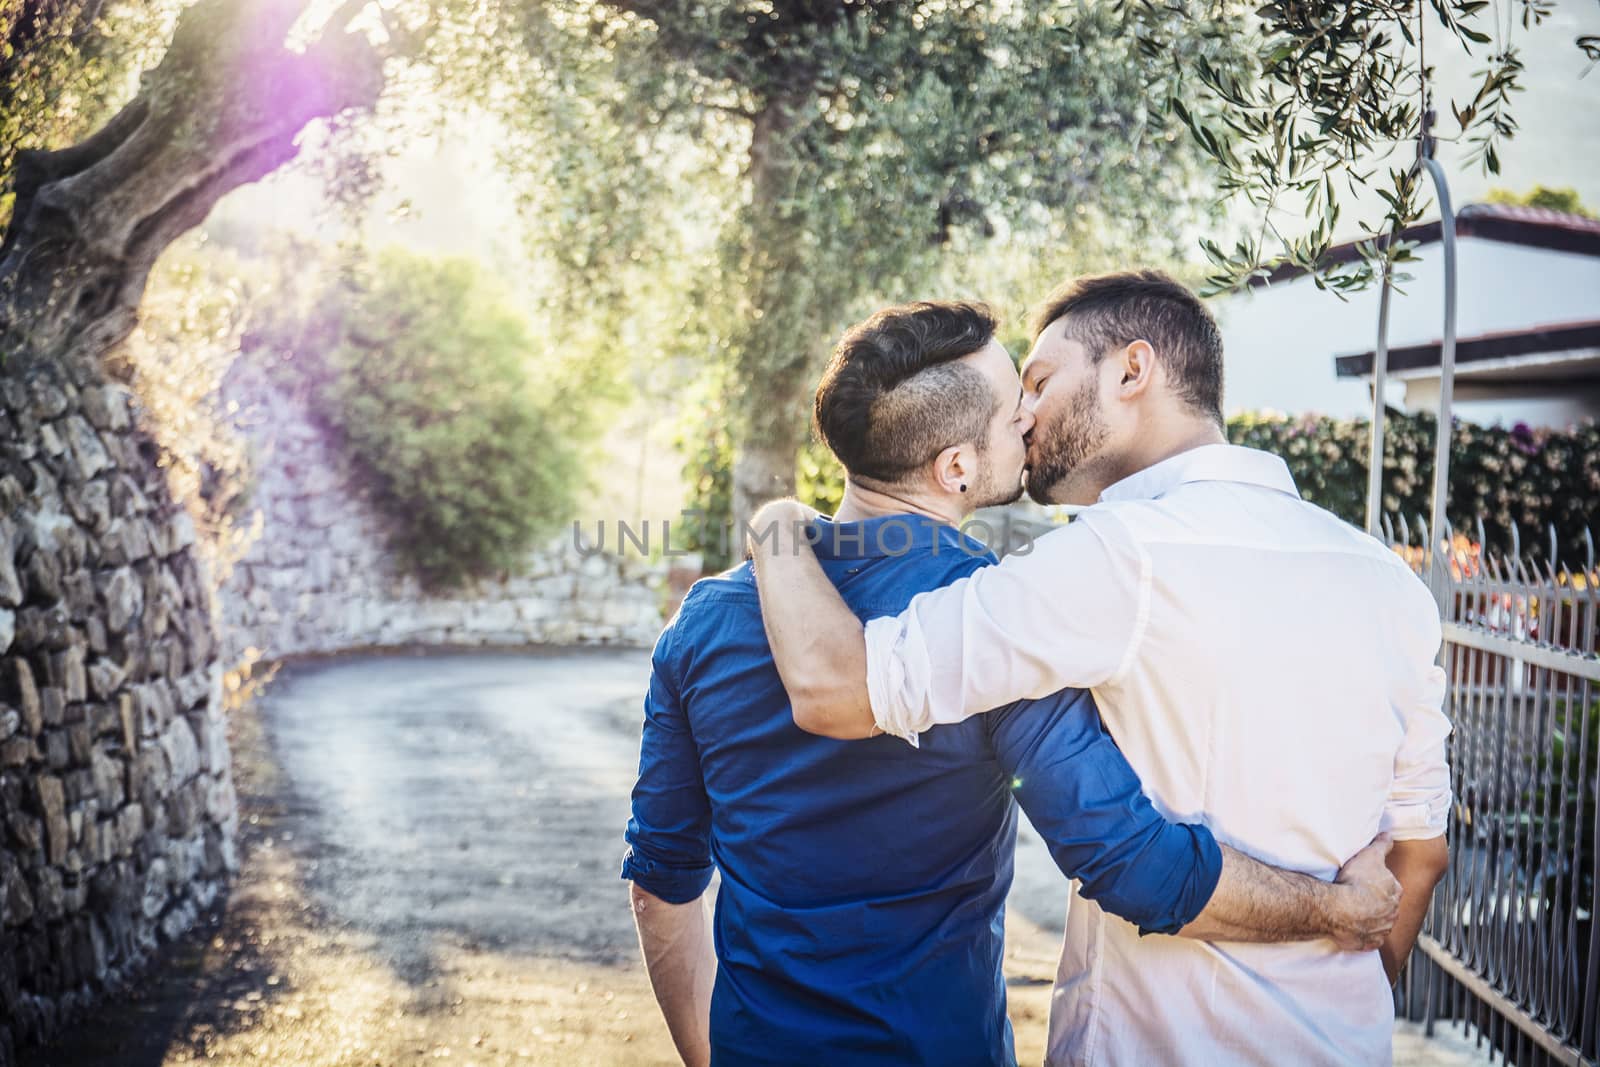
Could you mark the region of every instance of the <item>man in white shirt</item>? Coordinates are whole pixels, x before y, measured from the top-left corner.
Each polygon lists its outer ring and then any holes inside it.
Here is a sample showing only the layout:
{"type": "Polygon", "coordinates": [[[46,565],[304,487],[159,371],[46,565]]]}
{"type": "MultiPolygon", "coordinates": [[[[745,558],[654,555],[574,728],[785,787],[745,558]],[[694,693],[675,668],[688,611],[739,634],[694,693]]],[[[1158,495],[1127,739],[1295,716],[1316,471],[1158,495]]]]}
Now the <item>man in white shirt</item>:
{"type": "Polygon", "coordinates": [[[778,534],[753,546],[764,620],[799,725],[841,739],[889,731],[915,744],[920,730],[1070,686],[1091,688],[1105,722],[1164,816],[1207,824],[1219,840],[1270,863],[1327,877],[1381,831],[1397,839],[1388,864],[1402,886],[1401,916],[1380,952],[1342,953],[1329,941],[1271,944],[1150,937],[1074,894],[1050,1017],[1050,1064],[1388,1063],[1392,1055],[1392,980],[1409,953],[1447,859],[1444,834],[1450,801],[1439,613],[1426,587],[1392,551],[1299,496],[1285,464],[1273,455],[1226,444],[1221,413],[1222,351],[1217,326],[1197,297],[1165,275],[1141,270],[1078,280],[1054,295],[1042,316],[1023,381],[1036,420],[1029,444],[1028,494],[1041,502],[1095,505],[1018,556],[915,598],[901,615],[858,623],[797,535],[800,505],[780,501],[757,515],[753,528],[778,534]]]}

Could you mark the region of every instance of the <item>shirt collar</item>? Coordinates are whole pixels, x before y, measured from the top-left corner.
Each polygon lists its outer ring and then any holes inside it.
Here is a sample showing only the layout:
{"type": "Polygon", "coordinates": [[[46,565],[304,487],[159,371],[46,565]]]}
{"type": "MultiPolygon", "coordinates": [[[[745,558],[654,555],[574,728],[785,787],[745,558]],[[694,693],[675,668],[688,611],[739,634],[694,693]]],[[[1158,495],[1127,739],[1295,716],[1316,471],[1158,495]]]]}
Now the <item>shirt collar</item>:
{"type": "Polygon", "coordinates": [[[925,516],[907,513],[879,516],[862,521],[837,523],[823,516],[813,520],[814,536],[812,546],[819,559],[857,559],[898,556],[934,551],[936,546],[953,548],[979,555],[988,553],[983,544],[948,524],[925,516]]]}
{"type": "Polygon", "coordinates": [[[1099,499],[1103,502],[1156,499],[1183,484],[1201,481],[1226,481],[1259,486],[1298,497],[1299,493],[1287,466],[1280,457],[1260,450],[1227,444],[1213,444],[1187,450],[1116,482],[1102,492],[1099,499]]]}

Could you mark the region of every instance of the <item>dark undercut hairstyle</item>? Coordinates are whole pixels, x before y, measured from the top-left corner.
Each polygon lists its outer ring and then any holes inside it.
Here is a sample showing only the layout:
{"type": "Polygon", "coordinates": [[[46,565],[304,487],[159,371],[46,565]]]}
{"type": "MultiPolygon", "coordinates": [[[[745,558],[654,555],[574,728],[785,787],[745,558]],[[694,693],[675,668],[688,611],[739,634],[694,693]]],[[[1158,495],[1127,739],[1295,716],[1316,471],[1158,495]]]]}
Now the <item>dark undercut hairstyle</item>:
{"type": "Polygon", "coordinates": [[[1065,336],[1082,344],[1097,365],[1109,351],[1141,339],[1151,344],[1180,397],[1194,410],[1222,425],[1223,349],[1220,331],[1210,312],[1193,292],[1166,274],[1155,270],[1135,270],[1083,277],[1070,281],[1053,293],[1034,321],[1034,338],[1062,316],[1070,316],[1065,336]]]}
{"type": "Polygon", "coordinates": [[[973,440],[981,451],[999,402],[981,371],[957,361],[984,348],[994,336],[997,322],[987,306],[958,302],[918,302],[884,309],[846,331],[833,352],[815,395],[814,430],[851,476],[895,484],[933,460],[945,447],[973,440]]]}

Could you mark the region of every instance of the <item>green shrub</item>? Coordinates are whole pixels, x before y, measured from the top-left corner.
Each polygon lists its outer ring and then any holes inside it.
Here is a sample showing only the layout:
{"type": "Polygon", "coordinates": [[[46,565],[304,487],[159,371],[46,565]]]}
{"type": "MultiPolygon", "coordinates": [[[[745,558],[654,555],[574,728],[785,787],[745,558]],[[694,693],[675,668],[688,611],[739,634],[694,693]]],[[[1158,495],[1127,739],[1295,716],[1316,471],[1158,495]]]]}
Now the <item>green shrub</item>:
{"type": "MultiPolygon", "coordinates": [[[[1513,523],[1519,528],[1523,553],[1540,558],[1548,555],[1548,526],[1557,529],[1560,554],[1571,563],[1584,561],[1583,535],[1600,511],[1600,428],[1590,421],[1568,430],[1486,427],[1458,421],[1453,428],[1448,516],[1459,532],[1476,538],[1476,520],[1482,519],[1490,548],[1509,548],[1513,523]]],[[[1362,419],[1248,414],[1229,419],[1228,434],[1232,442],[1276,453],[1286,461],[1303,496],[1359,526],[1365,522],[1370,423],[1362,419]]],[[[1383,510],[1426,521],[1431,511],[1436,418],[1429,413],[1391,414],[1385,424],[1383,510]]]]}
{"type": "Polygon", "coordinates": [[[333,430],[364,479],[378,508],[394,521],[393,551],[431,592],[458,586],[469,578],[515,568],[530,549],[570,518],[582,470],[580,447],[592,433],[591,414],[579,374],[542,352],[501,288],[470,260],[435,260],[392,249],[355,269],[318,295],[306,314],[272,344],[292,354],[278,366],[304,384],[313,411],[333,430]]]}
{"type": "Polygon", "coordinates": [[[732,564],[734,554],[728,529],[732,519],[732,477],[733,445],[730,427],[732,416],[728,401],[725,370],[718,366],[701,378],[686,397],[682,408],[685,414],[673,443],[685,460],[684,481],[689,490],[682,526],[674,525],[674,541],[687,550],[700,553],[705,573],[721,572],[732,564]]]}
{"type": "Polygon", "coordinates": [[[845,473],[839,462],[829,449],[817,440],[807,442],[801,449],[797,459],[796,497],[827,515],[835,514],[842,500],[845,483],[845,473]]]}

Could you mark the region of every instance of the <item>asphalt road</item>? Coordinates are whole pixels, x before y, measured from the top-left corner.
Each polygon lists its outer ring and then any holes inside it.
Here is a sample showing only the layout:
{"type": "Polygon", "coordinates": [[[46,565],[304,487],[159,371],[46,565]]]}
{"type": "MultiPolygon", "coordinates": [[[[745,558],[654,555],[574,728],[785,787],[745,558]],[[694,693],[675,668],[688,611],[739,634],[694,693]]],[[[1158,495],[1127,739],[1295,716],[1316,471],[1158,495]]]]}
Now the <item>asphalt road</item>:
{"type": "MultiPolygon", "coordinates": [[[[162,956],[137,984],[49,1048],[30,1051],[23,1062],[51,1067],[186,1067],[215,1062],[327,1067],[421,1063],[643,1065],[676,1063],[641,965],[620,870],[649,659],[638,650],[469,650],[412,649],[288,662],[266,681],[257,700],[233,713],[229,725],[242,810],[241,871],[223,907],[162,956]]],[[[1018,897],[1008,945],[1012,1013],[1024,1062],[1040,1058],[1065,885],[1025,829],[1018,897]]]]}
{"type": "MultiPolygon", "coordinates": [[[[649,669],[648,653],[630,650],[570,650],[554,654],[477,652],[401,658],[374,656],[292,665],[273,683],[266,709],[278,760],[307,808],[325,851],[312,884],[340,915],[383,936],[404,966],[426,967],[433,937],[467,938],[495,949],[612,964],[634,959],[637,949],[619,866],[637,761],[642,698],[649,669]]],[[[1036,838],[1025,828],[1019,846],[1018,878],[1011,906],[1052,935],[1059,935],[1067,885],[1036,838]]]]}
{"type": "Polygon", "coordinates": [[[612,964],[637,953],[619,867],[629,794],[637,764],[639,704],[649,659],[641,652],[575,651],[556,654],[480,652],[406,657],[374,656],[292,665],[273,683],[265,710],[278,759],[326,849],[311,884],[339,916],[379,934],[405,966],[427,967],[432,940],[464,938],[491,948],[612,964]]]}

